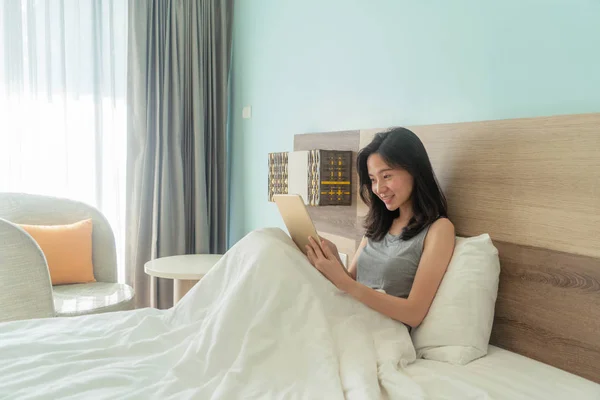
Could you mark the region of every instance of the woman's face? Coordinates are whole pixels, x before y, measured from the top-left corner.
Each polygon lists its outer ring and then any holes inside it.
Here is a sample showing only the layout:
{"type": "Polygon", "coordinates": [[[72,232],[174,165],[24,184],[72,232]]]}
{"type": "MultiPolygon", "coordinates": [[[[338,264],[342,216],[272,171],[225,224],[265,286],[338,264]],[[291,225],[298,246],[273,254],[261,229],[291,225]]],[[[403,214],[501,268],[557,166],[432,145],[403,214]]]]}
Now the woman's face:
{"type": "Polygon", "coordinates": [[[393,168],[386,164],[379,153],[372,153],[367,160],[367,167],[371,183],[371,188],[374,194],[382,200],[388,210],[393,211],[405,205],[410,199],[413,188],[414,181],[412,176],[405,170],[398,168],[393,168]]]}

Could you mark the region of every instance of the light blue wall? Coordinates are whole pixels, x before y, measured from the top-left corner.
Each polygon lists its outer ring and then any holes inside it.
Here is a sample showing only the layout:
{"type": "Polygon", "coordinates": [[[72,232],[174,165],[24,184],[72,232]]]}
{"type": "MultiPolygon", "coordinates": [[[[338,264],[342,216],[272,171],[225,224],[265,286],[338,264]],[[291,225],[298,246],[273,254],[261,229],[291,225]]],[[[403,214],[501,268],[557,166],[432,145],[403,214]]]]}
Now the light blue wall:
{"type": "Polygon", "coordinates": [[[231,235],[233,243],[250,230],[265,226],[282,226],[274,204],[267,203],[267,153],[292,150],[293,134],[309,132],[536,116],[600,111],[600,0],[455,0],[451,1],[403,0],[235,0],[234,32],[232,172],[231,235]],[[241,119],[242,105],[252,105],[253,119],[241,119]]]}

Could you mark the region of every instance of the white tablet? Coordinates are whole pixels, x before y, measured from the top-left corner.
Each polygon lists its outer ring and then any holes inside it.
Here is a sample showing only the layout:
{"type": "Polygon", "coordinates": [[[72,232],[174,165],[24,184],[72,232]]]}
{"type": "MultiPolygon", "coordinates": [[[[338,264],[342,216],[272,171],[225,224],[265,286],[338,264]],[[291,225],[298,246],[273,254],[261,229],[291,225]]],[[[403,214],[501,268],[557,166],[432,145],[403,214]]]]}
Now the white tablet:
{"type": "Polygon", "coordinates": [[[310,236],[314,238],[320,246],[320,239],[316,229],[301,196],[294,194],[289,194],[283,195],[273,195],[273,200],[277,205],[280,213],[291,237],[294,242],[303,253],[306,254],[306,247],[309,243],[308,237],[310,236]]]}

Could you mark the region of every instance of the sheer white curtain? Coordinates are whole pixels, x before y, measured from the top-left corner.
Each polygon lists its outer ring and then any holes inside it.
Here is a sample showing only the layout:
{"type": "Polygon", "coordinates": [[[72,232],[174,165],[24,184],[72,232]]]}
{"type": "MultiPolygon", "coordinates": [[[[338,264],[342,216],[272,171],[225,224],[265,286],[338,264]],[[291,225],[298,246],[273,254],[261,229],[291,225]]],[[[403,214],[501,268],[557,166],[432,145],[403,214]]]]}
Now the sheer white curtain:
{"type": "Polygon", "coordinates": [[[16,191],[72,198],[98,207],[108,219],[115,233],[120,264],[119,281],[124,281],[123,261],[124,209],[126,153],[126,105],[127,1],[121,0],[0,0],[0,191],[16,191]]]}

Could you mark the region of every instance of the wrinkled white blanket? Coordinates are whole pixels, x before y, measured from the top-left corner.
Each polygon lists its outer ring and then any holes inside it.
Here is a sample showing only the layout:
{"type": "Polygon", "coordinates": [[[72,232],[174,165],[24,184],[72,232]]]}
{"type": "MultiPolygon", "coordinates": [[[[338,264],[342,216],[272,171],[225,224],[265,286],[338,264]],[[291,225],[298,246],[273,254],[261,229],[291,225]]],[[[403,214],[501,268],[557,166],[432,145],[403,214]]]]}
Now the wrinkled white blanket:
{"type": "Polygon", "coordinates": [[[370,309],[339,291],[308,263],[284,232],[278,229],[265,229],[251,233],[235,245],[211,271],[171,310],[163,311],[148,309],[81,317],[23,321],[0,324],[0,398],[30,399],[35,398],[156,399],[265,399],[375,399],[388,397],[402,399],[421,398],[423,394],[419,386],[402,372],[402,367],[415,360],[415,352],[406,327],[370,309]]]}

